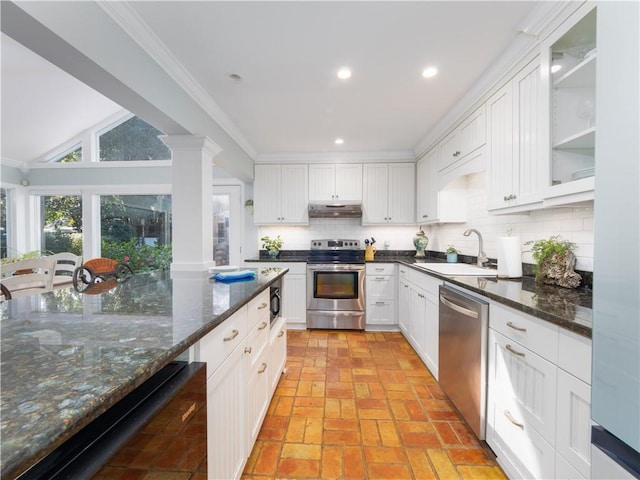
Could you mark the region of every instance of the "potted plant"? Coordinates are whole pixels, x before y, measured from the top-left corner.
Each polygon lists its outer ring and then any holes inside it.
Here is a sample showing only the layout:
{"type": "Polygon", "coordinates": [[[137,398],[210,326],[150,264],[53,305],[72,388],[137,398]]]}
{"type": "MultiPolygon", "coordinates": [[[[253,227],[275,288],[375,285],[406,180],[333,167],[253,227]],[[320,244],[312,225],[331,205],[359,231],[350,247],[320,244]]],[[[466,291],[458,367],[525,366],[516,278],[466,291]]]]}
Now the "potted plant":
{"type": "Polygon", "coordinates": [[[447,262],[450,263],[457,263],[458,259],[458,254],[460,253],[453,245],[449,245],[446,251],[447,258],[447,262]]]}
{"type": "Polygon", "coordinates": [[[274,239],[270,238],[269,236],[265,236],[260,239],[263,243],[262,247],[267,251],[268,255],[272,258],[276,258],[279,254],[281,248],[284,242],[279,235],[274,239]]]}
{"type": "Polygon", "coordinates": [[[581,276],[573,271],[576,260],[573,250],[576,248],[575,244],[566,240],[559,240],[558,236],[553,236],[547,239],[526,242],[525,245],[531,245],[531,252],[536,264],[534,271],[536,280],[538,282],[570,288],[574,288],[580,285],[581,280],[581,276]]]}

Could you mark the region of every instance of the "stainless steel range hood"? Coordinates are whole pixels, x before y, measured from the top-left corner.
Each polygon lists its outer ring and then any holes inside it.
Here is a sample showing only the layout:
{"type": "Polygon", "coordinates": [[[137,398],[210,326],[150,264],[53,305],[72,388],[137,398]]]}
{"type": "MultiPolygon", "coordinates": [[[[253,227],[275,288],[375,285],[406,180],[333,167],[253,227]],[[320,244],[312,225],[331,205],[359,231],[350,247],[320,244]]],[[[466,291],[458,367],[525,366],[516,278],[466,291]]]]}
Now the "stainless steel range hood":
{"type": "Polygon", "coordinates": [[[318,203],[316,204],[309,204],[308,214],[309,218],[362,218],[362,209],[360,204],[333,203],[329,204],[322,204],[318,203]]]}

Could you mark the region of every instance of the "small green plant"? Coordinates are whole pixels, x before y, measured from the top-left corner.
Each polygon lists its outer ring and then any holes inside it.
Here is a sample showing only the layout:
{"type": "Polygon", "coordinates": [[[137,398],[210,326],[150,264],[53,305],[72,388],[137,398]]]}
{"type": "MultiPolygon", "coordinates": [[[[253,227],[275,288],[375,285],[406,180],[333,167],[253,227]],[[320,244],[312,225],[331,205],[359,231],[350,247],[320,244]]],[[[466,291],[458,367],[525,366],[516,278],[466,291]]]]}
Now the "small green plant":
{"type": "Polygon", "coordinates": [[[549,268],[556,264],[564,263],[569,255],[573,258],[573,251],[576,247],[575,243],[565,240],[559,240],[558,235],[545,239],[525,242],[525,245],[531,245],[530,251],[536,263],[534,270],[536,280],[541,280],[543,276],[549,268]]]}
{"type": "Polygon", "coordinates": [[[16,252],[16,255],[9,257],[5,257],[1,259],[1,264],[7,264],[17,262],[23,260],[38,258],[45,256],[51,255],[53,252],[39,250],[35,250],[21,254],[16,252]]]}
{"type": "Polygon", "coordinates": [[[260,239],[263,243],[262,248],[268,251],[276,251],[280,250],[283,245],[284,241],[280,238],[280,234],[274,239],[270,238],[269,236],[265,236],[260,239]]]}
{"type": "Polygon", "coordinates": [[[453,245],[449,245],[446,251],[447,254],[460,254],[460,253],[453,245]]]}

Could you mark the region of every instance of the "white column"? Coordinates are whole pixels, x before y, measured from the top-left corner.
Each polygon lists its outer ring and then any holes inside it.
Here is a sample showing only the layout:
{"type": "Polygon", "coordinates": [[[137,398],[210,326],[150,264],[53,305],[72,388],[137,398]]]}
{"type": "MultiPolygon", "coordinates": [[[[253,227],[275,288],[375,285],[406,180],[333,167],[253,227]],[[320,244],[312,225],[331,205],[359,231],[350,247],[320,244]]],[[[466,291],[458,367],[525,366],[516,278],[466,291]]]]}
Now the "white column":
{"type": "Polygon", "coordinates": [[[172,227],[173,261],[171,267],[171,271],[204,271],[214,265],[213,256],[212,184],[213,178],[213,158],[221,151],[220,147],[208,138],[188,135],[172,135],[159,137],[172,151],[172,227]]]}

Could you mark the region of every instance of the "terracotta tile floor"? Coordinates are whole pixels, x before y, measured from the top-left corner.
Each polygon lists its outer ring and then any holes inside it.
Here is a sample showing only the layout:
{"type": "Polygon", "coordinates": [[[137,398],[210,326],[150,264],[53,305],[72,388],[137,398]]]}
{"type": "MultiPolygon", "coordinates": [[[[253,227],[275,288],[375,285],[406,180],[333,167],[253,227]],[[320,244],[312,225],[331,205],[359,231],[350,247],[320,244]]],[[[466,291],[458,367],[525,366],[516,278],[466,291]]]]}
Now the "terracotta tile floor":
{"type": "Polygon", "coordinates": [[[457,413],[423,363],[400,333],[370,333],[346,331],[295,331],[288,331],[288,349],[287,372],[281,379],[269,408],[266,418],[243,474],[244,479],[273,478],[418,479],[506,479],[492,452],[482,445],[457,413]]]}

